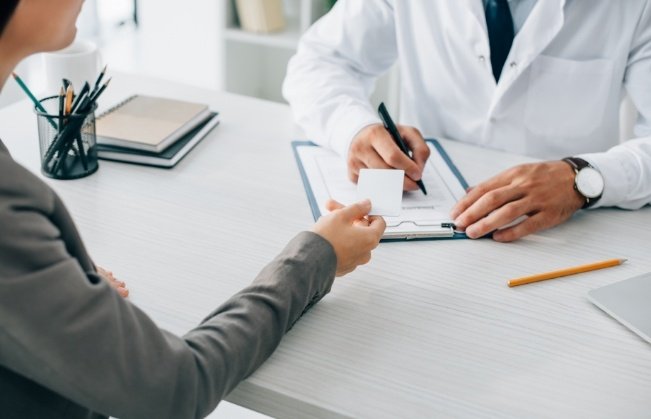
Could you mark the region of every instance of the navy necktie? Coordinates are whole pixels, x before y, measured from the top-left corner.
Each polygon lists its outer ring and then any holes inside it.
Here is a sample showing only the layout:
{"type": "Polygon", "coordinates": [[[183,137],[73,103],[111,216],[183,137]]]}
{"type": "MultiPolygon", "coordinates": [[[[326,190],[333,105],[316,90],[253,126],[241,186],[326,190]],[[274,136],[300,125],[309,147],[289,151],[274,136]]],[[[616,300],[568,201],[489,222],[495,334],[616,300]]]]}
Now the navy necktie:
{"type": "Polygon", "coordinates": [[[509,6],[507,0],[488,0],[486,5],[485,14],[488,32],[491,55],[491,63],[495,80],[498,81],[504,65],[510,51],[514,37],[514,26],[509,6]]]}

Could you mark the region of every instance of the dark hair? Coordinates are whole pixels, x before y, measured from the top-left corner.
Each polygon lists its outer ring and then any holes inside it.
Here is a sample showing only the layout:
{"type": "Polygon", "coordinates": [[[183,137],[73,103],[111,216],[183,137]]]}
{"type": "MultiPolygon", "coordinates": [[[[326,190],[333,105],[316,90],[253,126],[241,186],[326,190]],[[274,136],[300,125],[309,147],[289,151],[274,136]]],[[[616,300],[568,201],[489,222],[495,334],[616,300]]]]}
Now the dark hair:
{"type": "Polygon", "coordinates": [[[1,36],[14,11],[20,0],[0,0],[0,34],[1,36]]]}

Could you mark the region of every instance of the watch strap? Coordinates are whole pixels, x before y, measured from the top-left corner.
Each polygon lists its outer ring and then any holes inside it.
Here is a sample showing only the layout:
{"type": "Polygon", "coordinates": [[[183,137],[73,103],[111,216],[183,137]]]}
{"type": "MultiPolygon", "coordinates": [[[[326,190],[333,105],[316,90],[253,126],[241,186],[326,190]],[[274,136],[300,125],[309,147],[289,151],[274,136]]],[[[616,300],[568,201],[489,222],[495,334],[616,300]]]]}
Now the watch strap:
{"type": "Polygon", "coordinates": [[[581,158],[577,157],[566,157],[566,158],[561,159],[567,163],[577,172],[586,167],[592,167],[589,162],[581,158]]]}
{"type": "Polygon", "coordinates": [[[596,197],[592,198],[587,197],[581,193],[577,186],[576,181],[576,176],[578,175],[579,171],[585,168],[594,168],[590,163],[583,159],[578,157],[566,157],[561,160],[565,162],[571,166],[575,172],[575,178],[574,189],[584,198],[585,202],[581,209],[585,209],[590,207],[596,203],[601,197],[601,195],[596,197]]]}

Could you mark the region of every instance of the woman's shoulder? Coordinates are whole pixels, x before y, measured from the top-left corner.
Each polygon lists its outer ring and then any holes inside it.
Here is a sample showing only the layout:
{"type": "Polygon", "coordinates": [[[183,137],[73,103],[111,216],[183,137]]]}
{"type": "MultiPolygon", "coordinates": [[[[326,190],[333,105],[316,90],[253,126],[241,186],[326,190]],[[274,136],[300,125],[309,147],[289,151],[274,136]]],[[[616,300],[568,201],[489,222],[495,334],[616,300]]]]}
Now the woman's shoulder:
{"type": "MultiPolygon", "coordinates": [[[[18,277],[47,269],[71,257],[71,250],[75,255],[86,255],[73,223],[53,190],[37,176],[13,160],[5,148],[0,146],[0,279],[18,277]]],[[[86,256],[77,259],[86,266],[91,266],[86,256]]]]}
{"type": "Polygon", "coordinates": [[[0,140],[0,211],[19,208],[24,210],[31,208],[48,213],[53,210],[55,199],[54,191],[38,177],[14,160],[4,145],[0,140]]]}

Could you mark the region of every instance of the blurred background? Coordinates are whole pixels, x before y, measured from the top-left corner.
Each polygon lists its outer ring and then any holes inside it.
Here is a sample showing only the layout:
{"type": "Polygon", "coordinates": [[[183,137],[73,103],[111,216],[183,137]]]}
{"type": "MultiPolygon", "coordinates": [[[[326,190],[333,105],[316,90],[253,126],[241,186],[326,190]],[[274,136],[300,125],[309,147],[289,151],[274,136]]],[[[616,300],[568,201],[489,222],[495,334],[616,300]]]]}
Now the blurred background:
{"type": "MultiPolygon", "coordinates": [[[[281,85],[289,58],[295,53],[301,34],[330,10],[337,0],[196,0],[181,2],[170,0],[86,0],[79,22],[79,38],[92,40],[100,46],[104,61],[109,64],[111,70],[142,74],[173,81],[280,102],[284,102],[281,93],[281,85]],[[278,26],[277,13],[283,17],[278,26]],[[264,25],[270,22],[277,25],[264,25]]],[[[392,114],[399,115],[399,72],[397,65],[379,80],[371,100],[375,105],[384,100],[392,114]]],[[[34,56],[22,63],[17,71],[34,90],[41,93],[44,80],[40,56],[34,56]]],[[[631,138],[636,111],[627,96],[621,109],[620,138],[631,138]]],[[[8,82],[0,96],[0,107],[25,98],[14,82],[8,82]]]]}
{"type": "MultiPolygon", "coordinates": [[[[170,0],[86,0],[78,25],[78,38],[92,40],[100,46],[104,62],[109,64],[111,70],[142,74],[212,89],[223,90],[274,101],[283,102],[281,87],[288,61],[295,52],[301,35],[317,20],[329,11],[337,0],[196,0],[181,2],[170,0]]],[[[17,71],[35,91],[41,91],[43,84],[41,57],[35,56],[22,63],[17,71]]],[[[374,96],[392,104],[396,103],[397,71],[392,71],[378,83],[378,88],[374,96]]],[[[1,99],[1,106],[23,98],[14,83],[8,83],[1,99]]]]}

